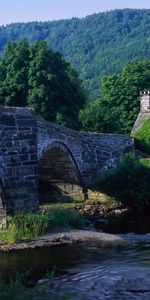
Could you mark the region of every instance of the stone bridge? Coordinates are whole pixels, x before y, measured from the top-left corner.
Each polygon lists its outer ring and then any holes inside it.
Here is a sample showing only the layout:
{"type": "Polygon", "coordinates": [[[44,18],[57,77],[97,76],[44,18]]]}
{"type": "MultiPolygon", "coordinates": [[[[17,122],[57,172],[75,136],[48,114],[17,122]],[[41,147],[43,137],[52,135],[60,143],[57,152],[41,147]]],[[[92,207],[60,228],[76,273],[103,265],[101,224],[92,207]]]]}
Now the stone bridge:
{"type": "Polygon", "coordinates": [[[87,198],[88,187],[106,170],[115,166],[119,158],[124,152],[133,150],[133,140],[130,136],[124,135],[102,134],[78,132],[74,130],[67,128],[42,120],[37,120],[34,109],[25,108],[0,107],[0,187],[1,191],[0,210],[0,215],[12,213],[19,211],[37,211],[39,204],[39,194],[41,199],[44,198],[46,193],[50,197],[57,197],[59,193],[68,196],[81,195],[87,198]]]}

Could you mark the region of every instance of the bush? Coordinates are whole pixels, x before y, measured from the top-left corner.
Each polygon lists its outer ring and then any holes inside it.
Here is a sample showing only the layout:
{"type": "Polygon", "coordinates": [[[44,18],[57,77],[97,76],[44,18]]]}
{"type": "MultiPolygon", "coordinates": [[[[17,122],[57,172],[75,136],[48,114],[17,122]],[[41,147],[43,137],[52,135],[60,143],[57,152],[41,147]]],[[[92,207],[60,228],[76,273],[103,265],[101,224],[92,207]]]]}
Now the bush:
{"type": "Polygon", "coordinates": [[[69,226],[76,228],[83,228],[84,226],[84,220],[81,214],[78,212],[72,209],[59,209],[55,208],[57,209],[52,210],[51,214],[49,214],[49,227],[62,226],[68,227],[69,226]]]}
{"type": "Polygon", "coordinates": [[[128,206],[136,210],[144,210],[150,207],[150,159],[142,159],[138,160],[131,154],[126,154],[120,161],[116,169],[107,172],[96,184],[95,188],[100,191],[105,193],[110,196],[116,199],[120,203],[126,206],[128,206]]]}
{"type": "Polygon", "coordinates": [[[133,134],[133,136],[135,139],[135,144],[136,148],[137,148],[142,151],[148,154],[150,154],[150,118],[144,122],[141,126],[141,127],[136,130],[133,134]]]}

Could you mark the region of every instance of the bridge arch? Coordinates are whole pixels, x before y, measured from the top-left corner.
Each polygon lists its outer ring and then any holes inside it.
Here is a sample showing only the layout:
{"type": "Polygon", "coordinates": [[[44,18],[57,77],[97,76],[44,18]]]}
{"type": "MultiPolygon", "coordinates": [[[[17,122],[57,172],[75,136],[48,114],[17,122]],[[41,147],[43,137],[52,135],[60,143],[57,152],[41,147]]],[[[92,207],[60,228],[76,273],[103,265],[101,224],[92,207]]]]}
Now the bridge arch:
{"type": "Polygon", "coordinates": [[[79,168],[75,159],[70,149],[61,141],[54,140],[46,145],[42,151],[40,155],[39,162],[39,182],[40,198],[42,202],[56,201],[56,197],[58,201],[64,200],[72,200],[77,197],[85,198],[87,191],[82,178],[79,168]]]}

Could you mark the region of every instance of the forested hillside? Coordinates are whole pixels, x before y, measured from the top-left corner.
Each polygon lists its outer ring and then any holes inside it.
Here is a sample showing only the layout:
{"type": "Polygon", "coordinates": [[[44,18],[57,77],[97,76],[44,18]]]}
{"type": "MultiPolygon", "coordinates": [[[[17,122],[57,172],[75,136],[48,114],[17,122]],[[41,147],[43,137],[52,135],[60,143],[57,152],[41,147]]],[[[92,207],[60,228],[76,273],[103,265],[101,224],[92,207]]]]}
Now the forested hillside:
{"type": "Polygon", "coordinates": [[[150,58],[150,10],[125,9],[121,10],[116,10],[92,15],[82,19],[74,18],[70,20],[64,20],[48,22],[44,22],[18,23],[0,27],[0,52],[2,52],[8,41],[14,40],[15,41],[24,38],[28,39],[29,42],[40,40],[46,40],[50,48],[57,50],[64,54],[66,59],[71,62],[80,75],[80,78],[83,79],[84,85],[90,93],[90,98],[93,99],[97,97],[99,85],[99,78],[108,74],[118,74],[124,65],[128,62],[150,58]]]}

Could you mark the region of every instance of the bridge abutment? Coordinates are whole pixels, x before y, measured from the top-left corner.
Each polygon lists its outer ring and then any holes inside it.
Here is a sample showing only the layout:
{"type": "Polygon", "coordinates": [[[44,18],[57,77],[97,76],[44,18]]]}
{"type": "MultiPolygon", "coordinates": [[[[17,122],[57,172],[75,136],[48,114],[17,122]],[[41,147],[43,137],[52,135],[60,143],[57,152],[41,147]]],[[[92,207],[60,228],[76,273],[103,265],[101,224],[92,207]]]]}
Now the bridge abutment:
{"type": "Polygon", "coordinates": [[[3,208],[7,214],[12,214],[16,212],[30,211],[37,211],[39,203],[38,197],[38,182],[37,159],[37,147],[36,124],[36,118],[34,109],[7,107],[0,107],[0,141],[1,145],[0,154],[0,159],[1,163],[0,170],[0,177],[3,184],[3,188],[5,192],[5,201],[2,202],[3,208]]]}

